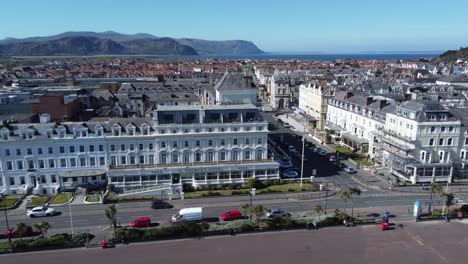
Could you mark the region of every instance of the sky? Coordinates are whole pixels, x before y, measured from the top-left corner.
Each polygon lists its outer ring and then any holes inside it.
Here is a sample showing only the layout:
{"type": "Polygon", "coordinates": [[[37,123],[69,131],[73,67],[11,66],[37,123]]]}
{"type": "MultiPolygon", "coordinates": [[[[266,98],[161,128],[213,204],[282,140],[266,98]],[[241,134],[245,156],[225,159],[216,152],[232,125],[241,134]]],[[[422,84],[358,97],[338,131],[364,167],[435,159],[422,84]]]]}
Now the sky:
{"type": "Polygon", "coordinates": [[[346,53],[408,51],[441,51],[468,46],[468,21],[466,13],[468,6],[468,0],[325,0],[139,0],[25,0],[19,1],[3,0],[1,7],[1,15],[0,38],[11,37],[21,38],[25,37],[53,35],[67,31],[92,31],[99,32],[111,30],[122,33],[148,33],[158,36],[196,38],[212,40],[240,39],[253,41],[260,49],[269,52],[297,52],[346,53]]]}

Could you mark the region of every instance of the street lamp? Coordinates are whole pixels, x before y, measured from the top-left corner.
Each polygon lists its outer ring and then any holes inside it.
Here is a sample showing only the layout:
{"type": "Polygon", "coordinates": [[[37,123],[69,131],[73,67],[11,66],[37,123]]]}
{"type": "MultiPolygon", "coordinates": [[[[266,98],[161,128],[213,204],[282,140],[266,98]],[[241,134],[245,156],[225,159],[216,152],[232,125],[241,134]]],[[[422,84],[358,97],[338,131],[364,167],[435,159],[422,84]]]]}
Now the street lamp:
{"type": "Polygon", "coordinates": [[[305,140],[305,121],[303,124],[302,142],[302,147],[301,164],[301,170],[300,185],[301,190],[303,186],[303,182],[304,164],[304,158],[305,140]]]}
{"type": "Polygon", "coordinates": [[[71,235],[73,238],[74,232],[73,223],[72,214],[71,207],[70,203],[68,203],[69,209],[70,220],[71,228],[71,235]]]}
{"type": "Polygon", "coordinates": [[[6,225],[7,225],[8,239],[8,240],[11,245],[11,234],[9,224],[7,212],[7,211],[5,203],[3,206],[4,210],[6,225]]]}
{"type": "Polygon", "coordinates": [[[251,188],[249,195],[250,193],[250,219],[252,222],[252,212],[253,200],[253,196],[255,196],[255,194],[256,188],[251,188]]]}

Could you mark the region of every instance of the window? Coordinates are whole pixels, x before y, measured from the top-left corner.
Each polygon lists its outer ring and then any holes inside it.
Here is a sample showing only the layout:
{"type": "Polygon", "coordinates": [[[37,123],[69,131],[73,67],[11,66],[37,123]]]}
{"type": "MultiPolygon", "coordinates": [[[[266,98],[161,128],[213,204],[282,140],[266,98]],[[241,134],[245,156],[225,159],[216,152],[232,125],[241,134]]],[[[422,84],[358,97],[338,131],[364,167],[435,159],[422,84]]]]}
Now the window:
{"type": "Polygon", "coordinates": [[[89,152],[94,152],[95,150],[94,145],[90,145],[88,146],[89,148],[89,152]]]}
{"type": "Polygon", "coordinates": [[[44,160],[38,160],[39,166],[39,168],[45,168],[45,164],[44,160]]]}
{"type": "Polygon", "coordinates": [[[177,148],[177,141],[173,141],[172,143],[172,147],[175,148],[177,148]]]}
{"type": "Polygon", "coordinates": [[[96,166],[96,158],[94,157],[90,157],[90,166],[96,166]]]}
{"type": "Polygon", "coordinates": [[[196,147],[198,147],[200,146],[200,140],[196,140],[196,145],[195,143],[196,147]]]}
{"type": "Polygon", "coordinates": [[[32,155],[32,149],[31,148],[27,148],[27,155],[32,155]]]}
{"type": "Polygon", "coordinates": [[[141,150],[141,152],[144,148],[144,145],[140,143],[138,146],[139,146],[139,150],[141,150]]]}
{"type": "Polygon", "coordinates": [[[100,137],[102,136],[103,132],[101,128],[98,128],[96,131],[97,136],[100,137]]]}
{"type": "Polygon", "coordinates": [[[48,154],[53,154],[53,148],[52,147],[48,147],[48,154]]]}
{"type": "Polygon", "coordinates": [[[70,158],[70,167],[76,167],[76,159],[74,158],[70,158]]]}
{"type": "Polygon", "coordinates": [[[213,140],[209,139],[211,140],[208,140],[208,146],[212,146],[213,144],[213,140]]]}
{"type": "Polygon", "coordinates": [[[434,133],[436,129],[435,128],[433,125],[431,128],[430,126],[430,132],[433,133],[434,133]]]}
{"type": "Polygon", "coordinates": [[[453,132],[454,131],[454,127],[452,126],[450,126],[448,130],[449,132],[453,132]]]}
{"type": "Polygon", "coordinates": [[[166,142],[165,141],[161,141],[161,148],[166,148],[166,142]]]}
{"type": "Polygon", "coordinates": [[[13,170],[13,165],[12,161],[8,161],[6,162],[7,168],[7,170],[13,170]]]}
{"type": "Polygon", "coordinates": [[[126,148],[125,144],[121,144],[120,149],[121,151],[125,151],[126,149],[126,148]]]}
{"type": "Polygon", "coordinates": [[[67,166],[66,163],[66,159],[65,158],[61,158],[60,161],[60,167],[65,168],[67,166]]]}
{"type": "Polygon", "coordinates": [[[100,166],[105,166],[105,157],[99,157],[99,160],[100,166]]]}
{"type": "Polygon", "coordinates": [[[222,161],[225,161],[226,159],[226,152],[222,151],[221,153],[220,151],[220,157],[218,158],[222,161]]]}
{"type": "Polygon", "coordinates": [[[449,146],[453,145],[452,144],[453,139],[452,138],[448,138],[447,141],[447,145],[449,146]]]}
{"type": "Polygon", "coordinates": [[[135,149],[135,145],[134,144],[130,144],[129,146],[129,150],[132,151],[136,150],[135,149]]]}
{"type": "Polygon", "coordinates": [[[145,126],[142,130],[142,134],[144,135],[148,135],[149,133],[149,129],[146,127],[145,126]]]}
{"type": "Polygon", "coordinates": [[[110,149],[111,151],[115,151],[116,149],[115,145],[111,144],[113,145],[110,145],[110,149]]]}
{"type": "Polygon", "coordinates": [[[258,138],[257,142],[258,140],[257,144],[259,145],[262,145],[263,143],[262,138],[258,138]]]}
{"type": "Polygon", "coordinates": [[[19,156],[21,155],[21,149],[16,149],[16,155],[19,156]]]}
{"type": "Polygon", "coordinates": [[[57,179],[56,181],[56,175],[51,175],[51,181],[52,183],[56,183],[57,179]]]}
{"type": "Polygon", "coordinates": [[[127,164],[127,160],[126,156],[121,156],[120,159],[120,164],[125,165],[127,164]]]}
{"type": "Polygon", "coordinates": [[[41,148],[39,148],[37,149],[38,155],[42,155],[43,153],[43,149],[41,148]]]}
{"type": "Polygon", "coordinates": [[[150,143],[149,146],[149,150],[153,150],[154,148],[154,147],[153,143],[150,143]]]}
{"type": "Polygon", "coordinates": [[[444,138],[440,138],[439,140],[439,144],[440,146],[444,145],[444,138]]]}
{"type": "Polygon", "coordinates": [[[140,155],[139,158],[139,164],[144,164],[144,155],[140,155]]]}
{"type": "Polygon", "coordinates": [[[225,145],[225,139],[221,139],[220,141],[220,145],[223,146],[225,145]]]}
{"type": "Polygon", "coordinates": [[[160,134],[165,134],[165,130],[160,130],[160,134]]]}
{"type": "Polygon", "coordinates": [[[446,128],[447,127],[443,126],[441,128],[440,126],[440,131],[443,132],[445,132],[446,128]]]}
{"type": "Polygon", "coordinates": [[[213,161],[213,153],[214,152],[211,151],[207,152],[206,159],[207,162],[209,162],[213,161]]]}
{"type": "Polygon", "coordinates": [[[464,151],[463,149],[460,153],[460,158],[463,160],[465,160],[467,156],[466,153],[465,149],[464,151]]]}
{"type": "Polygon", "coordinates": [[[33,160],[29,160],[27,161],[28,169],[34,169],[35,168],[34,163],[34,161],[33,160]]]}
{"type": "Polygon", "coordinates": [[[238,151],[232,151],[231,161],[232,160],[238,160],[238,151]]]}
{"type": "Polygon", "coordinates": [[[178,154],[173,154],[172,157],[172,163],[178,163],[178,154]]]}
{"type": "Polygon", "coordinates": [[[10,154],[11,154],[9,149],[5,149],[5,156],[10,156],[10,154]]]}
{"type": "Polygon", "coordinates": [[[431,138],[429,140],[429,146],[433,146],[434,144],[434,140],[435,139],[431,138]]]}
{"type": "Polygon", "coordinates": [[[103,152],[104,150],[104,145],[99,145],[99,152],[103,152]]]}
{"type": "Polygon", "coordinates": [[[17,169],[20,170],[24,169],[23,165],[23,161],[22,160],[18,160],[17,163],[17,169]]]}
{"type": "Polygon", "coordinates": [[[80,153],[84,153],[85,152],[85,148],[84,145],[80,145],[79,147],[79,151],[80,153]]]}
{"type": "Polygon", "coordinates": [[[134,155],[131,155],[130,158],[130,164],[132,165],[136,164],[136,159],[134,155]]]}
{"type": "Polygon", "coordinates": [[[245,139],[245,144],[248,145],[250,144],[250,139],[248,138],[245,139]]]}
{"type": "Polygon", "coordinates": [[[249,127],[245,127],[245,131],[250,131],[252,129],[249,127]]]}
{"type": "Polygon", "coordinates": [[[154,164],[154,155],[150,155],[149,154],[147,163],[150,164],[154,164]]]}
{"type": "Polygon", "coordinates": [[[86,158],[85,157],[81,157],[80,160],[80,166],[85,167],[86,165],[86,158]]]}
{"type": "Polygon", "coordinates": [[[251,151],[247,150],[244,152],[245,156],[244,154],[244,159],[249,160],[250,160],[250,152],[251,151]]]}
{"type": "Polygon", "coordinates": [[[201,153],[197,152],[195,155],[195,160],[196,162],[200,162],[201,160],[201,153]]]}
{"type": "Polygon", "coordinates": [[[184,163],[189,163],[190,161],[190,153],[184,153],[183,160],[184,163]]]}
{"type": "Polygon", "coordinates": [[[261,150],[257,150],[256,153],[256,159],[258,160],[262,160],[263,158],[263,151],[261,150]]]}
{"type": "Polygon", "coordinates": [[[117,164],[116,157],[117,156],[111,156],[111,160],[110,161],[112,166],[113,164],[113,166],[117,164]]]}
{"type": "Polygon", "coordinates": [[[468,137],[465,137],[465,140],[464,145],[468,145],[468,137]]]}
{"type": "Polygon", "coordinates": [[[184,147],[189,147],[189,141],[185,140],[187,141],[184,141],[184,147]]]}
{"type": "Polygon", "coordinates": [[[233,145],[237,145],[238,144],[238,140],[239,139],[235,138],[233,140],[233,145]]]}
{"type": "Polygon", "coordinates": [[[211,128],[208,128],[208,132],[213,132],[213,128],[209,127],[211,128]]]}
{"type": "Polygon", "coordinates": [[[50,159],[48,160],[49,166],[49,168],[55,168],[55,160],[54,159],[50,159]]]}
{"type": "Polygon", "coordinates": [[[120,134],[120,128],[113,128],[112,131],[113,136],[119,136],[120,134]]]}
{"type": "Polygon", "coordinates": [[[166,164],[167,162],[167,157],[165,153],[161,153],[160,156],[160,163],[162,164],[166,164]]]}
{"type": "Polygon", "coordinates": [[[69,151],[70,153],[74,153],[75,151],[75,147],[73,146],[69,146],[69,151]]]}

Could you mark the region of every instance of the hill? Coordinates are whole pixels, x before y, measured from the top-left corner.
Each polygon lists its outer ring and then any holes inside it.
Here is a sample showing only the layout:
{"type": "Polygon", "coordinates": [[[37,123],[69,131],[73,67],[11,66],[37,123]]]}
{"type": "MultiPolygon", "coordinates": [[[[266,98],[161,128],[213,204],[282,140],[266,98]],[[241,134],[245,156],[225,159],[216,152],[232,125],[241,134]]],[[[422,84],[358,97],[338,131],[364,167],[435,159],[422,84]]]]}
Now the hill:
{"type": "Polygon", "coordinates": [[[468,59],[468,47],[464,47],[466,48],[461,48],[458,50],[449,50],[445,52],[439,56],[439,59],[445,61],[455,61],[459,58],[461,58],[468,59]]]}
{"type": "MultiPolygon", "coordinates": [[[[126,46],[133,52],[129,54],[148,54],[165,55],[169,54],[182,55],[192,55],[194,52],[184,46],[191,47],[198,54],[257,54],[264,53],[255,44],[249,41],[241,40],[213,41],[207,40],[183,38],[179,39],[160,37],[145,33],[129,34],[124,34],[112,31],[101,32],[81,31],[72,31],[50,36],[22,38],[24,39],[14,38],[6,38],[0,41],[0,50],[5,50],[15,52],[9,54],[16,55],[32,56],[30,54],[43,55],[38,51],[45,51],[49,54],[54,52],[45,46],[51,47],[70,38],[77,40],[77,38],[89,38],[90,41],[100,45],[111,45],[116,46],[115,43],[122,46],[126,46]],[[115,42],[113,43],[98,43],[93,39],[108,40],[115,42]],[[164,51],[156,51],[156,48],[165,46],[164,51]],[[176,47],[176,43],[170,42],[171,40],[176,42],[181,45],[176,47]],[[166,52],[172,49],[173,54],[166,52]],[[160,42],[155,42],[150,40],[160,40],[160,42]],[[143,46],[149,44],[152,48],[143,46]],[[25,51],[25,54],[21,54],[20,51],[25,51]],[[170,44],[175,46],[170,49],[170,44]],[[134,53],[136,52],[145,52],[143,53],[134,53]]],[[[84,53],[74,55],[90,55],[103,54],[102,52],[98,52],[99,48],[95,49],[88,47],[90,51],[95,52],[88,54],[84,53]]],[[[67,50],[67,55],[73,55],[72,50],[67,50]]],[[[117,52],[120,48],[115,47],[117,52]]],[[[58,51],[55,53],[62,53],[62,51],[58,51]]],[[[111,53],[114,54],[122,54],[120,53],[111,53]]]]}
{"type": "Polygon", "coordinates": [[[76,55],[80,56],[95,55],[126,55],[133,54],[137,55],[141,54],[152,55],[197,55],[198,53],[191,47],[183,45],[171,39],[164,38],[154,39],[148,39],[132,40],[120,43],[109,39],[102,39],[93,37],[77,36],[70,36],[57,39],[37,41],[10,43],[11,44],[0,45],[0,55],[21,56],[60,56],[67,55],[71,56],[76,55]]]}

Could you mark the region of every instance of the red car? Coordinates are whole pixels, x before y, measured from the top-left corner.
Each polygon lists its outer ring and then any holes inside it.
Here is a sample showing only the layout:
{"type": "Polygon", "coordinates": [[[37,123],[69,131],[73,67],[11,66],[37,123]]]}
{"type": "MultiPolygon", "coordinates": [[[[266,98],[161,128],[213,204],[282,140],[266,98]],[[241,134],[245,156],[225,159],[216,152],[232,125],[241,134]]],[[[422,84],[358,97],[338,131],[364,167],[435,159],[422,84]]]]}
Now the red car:
{"type": "Polygon", "coordinates": [[[222,214],[221,219],[224,221],[230,221],[237,220],[242,218],[242,215],[240,211],[238,210],[232,210],[222,214]]]}
{"type": "MultiPolygon", "coordinates": [[[[20,236],[19,232],[15,229],[11,228],[5,232],[4,235],[7,239],[8,237],[15,238],[20,237],[20,236]]],[[[24,232],[23,237],[28,237],[33,235],[33,230],[31,226],[26,226],[26,228],[24,232]]]]}
{"type": "Polygon", "coordinates": [[[139,228],[150,227],[151,225],[151,221],[149,217],[140,217],[139,219],[132,221],[131,226],[133,228],[139,228]]]}

